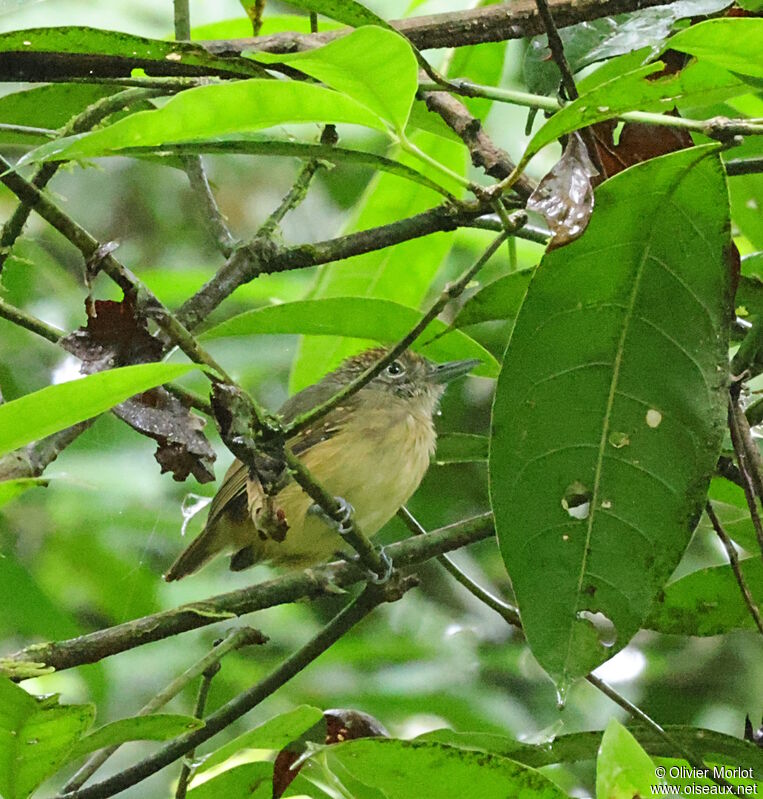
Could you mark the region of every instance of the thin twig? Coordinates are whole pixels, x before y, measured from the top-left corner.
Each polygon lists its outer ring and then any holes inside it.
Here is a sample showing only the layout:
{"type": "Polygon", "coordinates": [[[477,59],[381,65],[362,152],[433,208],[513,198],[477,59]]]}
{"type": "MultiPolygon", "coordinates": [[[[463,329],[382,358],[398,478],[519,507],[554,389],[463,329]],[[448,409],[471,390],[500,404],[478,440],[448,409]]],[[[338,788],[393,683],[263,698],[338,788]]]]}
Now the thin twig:
{"type": "Polygon", "coordinates": [[[550,9],[547,0],[535,0],[537,8],[546,32],[548,46],[554,61],[560,72],[562,84],[565,93],[568,100],[575,100],[579,96],[575,83],[571,68],[564,52],[564,48],[550,9]]]}
{"type": "MultiPolygon", "coordinates": [[[[270,607],[335,594],[337,588],[347,588],[368,578],[363,569],[345,560],[284,574],[272,580],[133,620],[67,640],[30,645],[5,659],[5,664],[35,662],[61,670],[99,661],[104,658],[156,641],[270,607]]],[[[433,531],[426,536],[388,545],[385,550],[399,568],[416,565],[442,554],[477,542],[494,535],[491,513],[485,513],[433,531]]]]}
{"type": "MultiPolygon", "coordinates": [[[[218,247],[225,257],[229,256],[237,244],[226,224],[210,186],[200,155],[195,155],[182,157],[184,168],[198,205],[205,226],[218,247]]],[[[173,0],[174,18],[174,32],[176,41],[191,41],[191,26],[189,0],[173,0]]]]}
{"type": "MultiPolygon", "coordinates": [[[[208,653],[178,676],[140,709],[135,716],[145,716],[156,712],[182,691],[188,684],[219,664],[220,660],[232,651],[249,645],[266,643],[268,639],[259,631],[249,627],[244,627],[228,632],[224,638],[208,653]]],[[[61,794],[69,793],[81,787],[118,749],[120,745],[115,745],[94,753],[61,789],[61,794]]]]}
{"type": "Polygon", "coordinates": [[[728,175],[733,176],[753,174],[758,174],[763,172],[763,158],[751,158],[747,159],[732,159],[725,161],[725,168],[728,175]]]}
{"type": "Polygon", "coordinates": [[[727,554],[730,564],[744,601],[759,631],[763,635],[763,619],[742,572],[738,555],[736,548],[723,527],[710,501],[707,501],[705,509],[715,531],[722,543],[727,554]]]}
{"type": "MultiPolygon", "coordinates": [[[[688,762],[697,772],[706,773],[707,769],[703,760],[688,749],[679,741],[673,738],[663,727],[637,706],[631,702],[594,674],[590,673],[586,676],[586,680],[620,707],[651,729],[661,738],[678,754],[688,762]]],[[[720,776],[708,773],[708,778],[717,784],[729,788],[734,795],[738,795],[737,789],[720,776]]]]}
{"type": "MultiPolygon", "coordinates": [[[[193,715],[197,719],[203,719],[210,688],[213,678],[220,671],[221,665],[218,660],[202,673],[193,715]]],[[[195,757],[195,749],[191,749],[184,757],[182,763],[175,794],[175,799],[186,799],[188,786],[192,772],[191,764],[195,757]]]]}
{"type": "MultiPolygon", "coordinates": [[[[451,300],[458,297],[478,272],[507,238],[510,232],[503,230],[474,264],[463,273],[454,283],[447,285],[438,298],[411,331],[392,347],[374,364],[325,402],[307,412],[296,417],[292,423],[286,427],[286,433],[292,435],[304,429],[353,394],[365,386],[414,342],[451,300]]],[[[515,229],[523,225],[527,218],[523,212],[514,212],[511,221],[515,229]]]]}
{"type": "MultiPolygon", "coordinates": [[[[439,564],[458,582],[478,599],[497,613],[509,624],[521,630],[522,626],[518,610],[508,603],[496,597],[473,580],[460,569],[448,555],[440,555],[436,559],[439,564]]],[[[413,534],[423,536],[429,534],[408,509],[404,506],[398,510],[398,516],[413,534]]]]}
{"type": "Polygon", "coordinates": [[[740,417],[744,416],[735,391],[730,391],[728,403],[728,424],[732,443],[742,481],[742,486],[750,515],[755,531],[762,557],[763,555],[763,525],[756,500],[755,488],[748,459],[748,454],[740,427],[740,417]]]}
{"type": "Polygon", "coordinates": [[[381,585],[368,584],[362,593],[336,616],[311,640],[290,656],[265,678],[252,687],[244,691],[206,718],[204,727],[177,738],[147,758],[117,774],[89,787],[80,789],[76,794],[77,799],[105,799],[142,781],[191,751],[220,732],[271,695],[316,659],[381,603],[396,601],[415,584],[415,578],[408,577],[381,585]]]}
{"type": "MultiPolygon", "coordinates": [[[[717,117],[706,120],[697,120],[651,112],[632,111],[616,115],[614,118],[628,122],[636,122],[650,125],[672,127],[700,133],[714,139],[725,142],[738,135],[763,135],[763,124],[754,121],[717,117]]],[[[446,90],[467,97],[481,97],[507,103],[536,108],[553,112],[561,108],[559,101],[553,98],[529,93],[496,87],[485,86],[461,79],[451,79],[444,83],[420,83],[419,88],[424,91],[446,90]]]]}
{"type": "Polygon", "coordinates": [[[40,336],[53,343],[58,343],[59,339],[64,335],[63,331],[39,319],[28,314],[22,310],[0,298],[0,317],[5,319],[40,336]]]}

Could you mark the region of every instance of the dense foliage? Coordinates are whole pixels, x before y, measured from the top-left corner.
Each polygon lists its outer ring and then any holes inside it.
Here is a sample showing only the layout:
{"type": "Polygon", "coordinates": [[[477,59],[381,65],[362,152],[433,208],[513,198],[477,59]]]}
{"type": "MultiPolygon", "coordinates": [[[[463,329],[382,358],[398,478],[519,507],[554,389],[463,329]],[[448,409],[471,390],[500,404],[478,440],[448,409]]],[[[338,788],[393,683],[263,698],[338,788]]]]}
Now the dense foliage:
{"type": "MultiPolygon", "coordinates": [[[[760,0],[681,0],[663,5],[621,1],[504,5],[314,0],[197,4],[168,4],[40,4],[0,17],[0,217],[0,799],[67,793],[72,796],[307,797],[402,799],[429,797],[648,797],[665,790],[758,792],[761,785],[763,463],[755,427],[763,418],[756,394],[763,365],[763,107],[760,0]],[[400,342],[436,361],[478,358],[473,375],[450,386],[441,405],[437,455],[418,492],[378,537],[397,568],[385,584],[348,561],[290,573],[262,566],[232,574],[222,558],[187,580],[165,585],[160,576],[203,522],[203,506],[234,454],[246,460],[283,451],[283,430],[268,412],[358,351],[400,342]]],[[[363,568],[380,571],[379,554],[359,540],[363,568]]]]}

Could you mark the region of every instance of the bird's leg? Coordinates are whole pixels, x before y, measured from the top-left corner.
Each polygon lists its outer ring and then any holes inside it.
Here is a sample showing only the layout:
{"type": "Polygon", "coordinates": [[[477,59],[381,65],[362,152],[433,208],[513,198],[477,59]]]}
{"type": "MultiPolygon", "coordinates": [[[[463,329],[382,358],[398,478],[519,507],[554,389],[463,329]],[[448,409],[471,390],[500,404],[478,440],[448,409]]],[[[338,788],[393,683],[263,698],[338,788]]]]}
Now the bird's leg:
{"type": "Polygon", "coordinates": [[[352,530],[352,517],[354,513],[354,507],[342,497],[335,497],[335,500],[339,506],[340,510],[339,514],[340,518],[336,519],[330,515],[322,508],[317,503],[313,503],[308,509],[307,514],[317,516],[329,527],[333,529],[340,535],[346,535],[352,530]]]}

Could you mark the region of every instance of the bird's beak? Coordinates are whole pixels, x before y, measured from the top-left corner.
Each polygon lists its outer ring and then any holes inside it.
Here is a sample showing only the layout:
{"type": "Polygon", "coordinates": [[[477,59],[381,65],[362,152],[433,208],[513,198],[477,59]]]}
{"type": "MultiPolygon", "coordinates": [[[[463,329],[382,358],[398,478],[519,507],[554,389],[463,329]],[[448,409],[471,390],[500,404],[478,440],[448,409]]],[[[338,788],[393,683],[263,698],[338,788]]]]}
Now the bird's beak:
{"type": "Polygon", "coordinates": [[[466,374],[474,368],[482,363],[480,359],[470,359],[468,360],[452,361],[435,365],[431,375],[431,380],[436,383],[447,383],[466,374]]]}

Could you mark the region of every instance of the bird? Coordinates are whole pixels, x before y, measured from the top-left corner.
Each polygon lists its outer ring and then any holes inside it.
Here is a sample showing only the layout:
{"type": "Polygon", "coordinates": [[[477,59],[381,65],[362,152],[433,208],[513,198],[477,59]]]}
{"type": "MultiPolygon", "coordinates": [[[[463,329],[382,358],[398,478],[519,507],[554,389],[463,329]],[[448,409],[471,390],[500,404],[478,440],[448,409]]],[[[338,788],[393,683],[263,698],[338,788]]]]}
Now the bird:
{"type": "MultiPolygon", "coordinates": [[[[433,421],[447,383],[466,374],[482,362],[473,359],[436,363],[411,350],[405,350],[366,385],[286,441],[291,450],[337,500],[367,536],[376,534],[414,493],[427,470],[435,450],[436,433],[433,421]]],[[[204,529],[178,557],[163,576],[166,581],[175,581],[195,572],[218,554],[231,553],[230,570],[238,571],[260,562],[293,568],[316,565],[345,550],[339,525],[319,509],[297,483],[290,479],[272,499],[266,496],[259,482],[239,459],[233,461],[212,501],[204,529]],[[267,521],[276,518],[280,534],[267,521]]],[[[347,359],[336,370],[289,398],[278,412],[285,425],[326,401],[388,353],[387,348],[373,348],[347,359]]]]}

